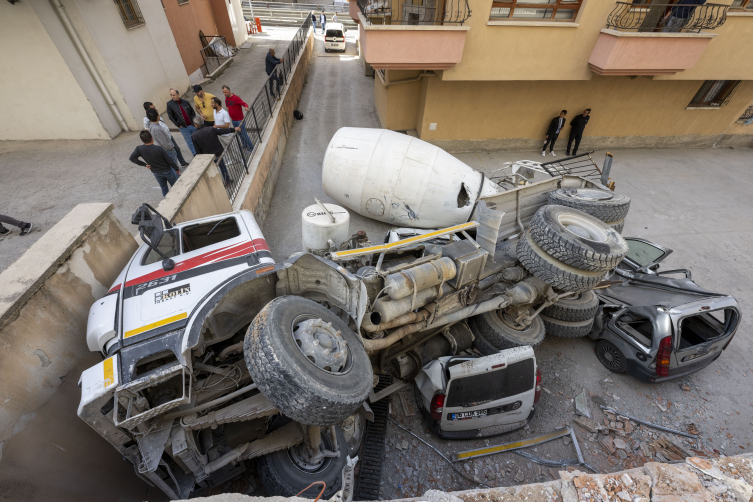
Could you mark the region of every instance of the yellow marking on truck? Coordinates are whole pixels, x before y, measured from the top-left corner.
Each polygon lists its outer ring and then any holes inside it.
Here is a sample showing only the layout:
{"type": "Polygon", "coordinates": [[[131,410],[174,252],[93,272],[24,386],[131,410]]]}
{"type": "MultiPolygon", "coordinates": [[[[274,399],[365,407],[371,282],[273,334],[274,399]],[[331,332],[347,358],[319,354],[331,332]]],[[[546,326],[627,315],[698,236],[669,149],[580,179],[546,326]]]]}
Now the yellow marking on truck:
{"type": "Polygon", "coordinates": [[[103,361],[104,388],[106,388],[114,383],[113,362],[114,356],[103,361]]]}
{"type": "Polygon", "coordinates": [[[561,428],[552,432],[530,439],[508,443],[491,447],[484,448],[453,454],[453,461],[466,460],[472,458],[491,454],[506,451],[532,446],[555,439],[571,434],[567,428],[561,428]]]}
{"type": "Polygon", "coordinates": [[[182,313],[141,327],[126,332],[123,338],[128,338],[162,326],[187,318],[187,313],[182,313]]]}
{"type": "Polygon", "coordinates": [[[476,221],[466,223],[416,236],[390,243],[381,245],[336,252],[331,253],[332,259],[339,259],[358,256],[366,254],[380,253],[412,244],[428,240],[448,234],[455,233],[474,228],[480,226],[476,221]]]}

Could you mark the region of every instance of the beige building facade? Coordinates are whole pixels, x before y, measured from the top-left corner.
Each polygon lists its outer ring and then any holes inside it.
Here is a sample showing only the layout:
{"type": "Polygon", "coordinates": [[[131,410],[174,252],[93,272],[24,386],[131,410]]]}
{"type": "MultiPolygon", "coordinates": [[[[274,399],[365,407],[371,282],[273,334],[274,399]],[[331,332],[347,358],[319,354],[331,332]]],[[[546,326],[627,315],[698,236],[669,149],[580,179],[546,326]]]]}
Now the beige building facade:
{"type": "MultiPolygon", "coordinates": [[[[359,22],[361,53],[365,65],[375,69],[374,97],[377,114],[383,127],[395,130],[416,130],[420,138],[454,151],[541,148],[549,122],[566,108],[568,122],[588,107],[592,110],[580,150],[613,147],[711,146],[715,144],[753,146],[753,126],[742,125],[740,118],[749,116],[753,98],[753,60],[748,54],[753,44],[753,1],[730,0],[683,11],[670,0],[628,3],[611,0],[541,0],[536,2],[468,0],[467,8],[455,0],[421,0],[422,8],[397,0],[379,2],[351,2],[351,16],[359,22]],[[681,30],[671,29],[670,19],[684,15],[681,30]]],[[[555,151],[565,149],[570,125],[561,132],[555,151]]]]}

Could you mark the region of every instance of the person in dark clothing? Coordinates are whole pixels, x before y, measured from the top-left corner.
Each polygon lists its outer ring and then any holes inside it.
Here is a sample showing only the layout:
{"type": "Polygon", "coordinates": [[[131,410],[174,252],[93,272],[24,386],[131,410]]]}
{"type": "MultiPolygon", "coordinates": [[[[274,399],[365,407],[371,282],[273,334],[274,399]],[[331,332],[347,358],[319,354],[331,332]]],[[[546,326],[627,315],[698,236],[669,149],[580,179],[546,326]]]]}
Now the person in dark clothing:
{"type": "Polygon", "coordinates": [[[565,117],[567,113],[567,110],[562,110],[559,116],[552,119],[547,131],[545,138],[545,142],[542,151],[542,156],[546,155],[547,144],[550,148],[550,153],[552,156],[556,156],[553,151],[555,143],[559,134],[564,127],[565,123],[565,117]]]}
{"type": "Polygon", "coordinates": [[[311,17],[314,34],[316,34],[316,30],[317,22],[316,16],[312,10],[311,17]]]}
{"type": "Polygon", "coordinates": [[[180,169],[172,157],[170,157],[165,149],[160,146],[154,144],[153,137],[149,131],[144,130],[140,132],[140,138],[144,144],[137,147],[130,156],[130,161],[140,166],[144,166],[150,169],[160,186],[163,197],[167,195],[168,191],[168,182],[172,188],[177,181],[180,169]],[[143,161],[139,160],[140,156],[143,161]]]}
{"type": "MultiPolygon", "coordinates": [[[[160,124],[170,136],[174,149],[177,154],[178,160],[182,167],[186,167],[190,164],[187,163],[182,155],[181,151],[170,131],[168,127],[160,117],[160,124]]],[[[149,109],[156,108],[152,102],[146,102],[142,105],[147,113],[149,109]]],[[[143,120],[144,129],[149,129],[149,119],[145,116],[143,120]]]]}
{"type": "Polygon", "coordinates": [[[590,118],[590,114],[591,108],[585,110],[582,114],[574,118],[570,123],[571,127],[567,146],[566,155],[570,156],[572,150],[572,156],[577,155],[577,151],[581,140],[584,129],[590,118]],[[571,151],[571,145],[572,147],[574,141],[574,147],[571,151]]]}
{"type": "Polygon", "coordinates": [[[680,32],[682,28],[684,28],[692,16],[696,6],[705,4],[706,0],[678,0],[670,9],[670,10],[664,18],[664,27],[661,32],[680,32]]]}
{"type": "Polygon", "coordinates": [[[269,78],[270,84],[270,90],[273,96],[278,100],[280,99],[280,93],[281,83],[275,71],[275,67],[279,64],[284,61],[284,58],[276,58],[274,49],[269,49],[269,53],[267,55],[265,59],[266,67],[266,73],[271,77],[269,78]],[[277,81],[277,93],[275,93],[274,88],[272,81],[277,81]]]}
{"type": "Polygon", "coordinates": [[[195,129],[192,122],[196,114],[188,101],[181,99],[178,91],[174,89],[170,89],[171,100],[167,104],[167,109],[168,117],[179,129],[190,151],[195,155],[195,150],[191,140],[191,136],[195,129]]]}
{"type": "MultiPolygon", "coordinates": [[[[224,151],[224,148],[218,137],[219,135],[230,134],[236,132],[241,131],[241,127],[229,128],[218,128],[205,126],[203,119],[197,115],[193,122],[195,127],[195,131],[192,135],[192,140],[198,154],[211,154],[215,156],[215,162],[219,159],[224,151]]],[[[223,159],[219,161],[219,167],[222,174],[225,185],[233,181],[229,176],[223,159]]]]}
{"type": "Polygon", "coordinates": [[[9,216],[4,215],[0,214],[0,236],[8,235],[11,231],[3,226],[2,223],[4,223],[15,226],[21,229],[20,235],[24,236],[31,232],[32,227],[33,229],[33,224],[29,222],[23,222],[15,219],[9,216]]]}

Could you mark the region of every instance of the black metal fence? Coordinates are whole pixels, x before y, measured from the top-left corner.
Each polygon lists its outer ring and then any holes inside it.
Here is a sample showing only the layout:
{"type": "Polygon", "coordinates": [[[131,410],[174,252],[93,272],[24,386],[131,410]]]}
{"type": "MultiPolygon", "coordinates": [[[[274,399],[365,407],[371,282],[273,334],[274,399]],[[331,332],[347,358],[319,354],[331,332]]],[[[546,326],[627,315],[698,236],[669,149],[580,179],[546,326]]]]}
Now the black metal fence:
{"type": "Polygon", "coordinates": [[[630,30],[636,30],[640,32],[672,32],[710,30],[722,26],[726,21],[726,14],[729,6],[717,4],[691,5],[685,4],[666,4],[617,2],[607,20],[607,28],[630,30]]]}
{"type": "Polygon", "coordinates": [[[302,24],[283,55],[279,56],[282,62],[276,66],[274,71],[267,79],[257,95],[249,104],[249,109],[240,125],[241,131],[230,135],[230,140],[223,153],[217,162],[218,167],[223,176],[227,193],[232,203],[236,199],[243,180],[248,173],[248,168],[254,155],[258,151],[264,132],[272,117],[283,88],[288,84],[293,67],[304,49],[311,26],[311,17],[309,16],[302,24]]]}
{"type": "Polygon", "coordinates": [[[202,44],[205,38],[207,40],[205,46],[200,51],[207,74],[211,74],[233,55],[232,49],[226,45],[225,37],[216,35],[209,37],[202,37],[202,44]]]}
{"type": "Polygon", "coordinates": [[[242,0],[242,6],[244,7],[254,9],[269,9],[314,11],[318,13],[324,11],[328,14],[334,12],[343,13],[347,13],[349,8],[347,3],[323,4],[323,5],[312,3],[303,4],[293,3],[274,2],[250,1],[242,0]]]}
{"type": "Polygon", "coordinates": [[[370,24],[384,24],[391,25],[395,24],[416,25],[462,25],[472,14],[467,0],[424,0],[422,5],[416,5],[410,0],[351,0],[356,1],[360,11],[368,19],[370,24]]]}
{"type": "Polygon", "coordinates": [[[743,113],[739,119],[739,120],[743,121],[747,121],[748,120],[753,119],[753,106],[749,106],[743,113]]]}

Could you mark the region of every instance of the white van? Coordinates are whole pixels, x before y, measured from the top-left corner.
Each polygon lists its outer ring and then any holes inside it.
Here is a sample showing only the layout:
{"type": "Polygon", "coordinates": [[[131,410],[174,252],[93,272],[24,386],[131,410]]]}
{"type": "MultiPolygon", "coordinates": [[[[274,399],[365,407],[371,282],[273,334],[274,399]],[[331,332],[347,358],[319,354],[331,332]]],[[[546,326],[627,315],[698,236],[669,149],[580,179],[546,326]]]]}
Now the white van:
{"type": "Polygon", "coordinates": [[[432,432],[445,439],[466,439],[493,436],[510,432],[525,426],[532,419],[541,391],[541,372],[537,367],[533,349],[529,345],[500,351],[496,354],[482,357],[466,356],[451,356],[441,357],[428,363],[415,378],[417,404],[428,421],[432,432]]]}
{"type": "Polygon", "coordinates": [[[342,23],[327,23],[325,37],[325,51],[338,50],[345,52],[346,48],[345,37],[346,30],[342,23]]]}

